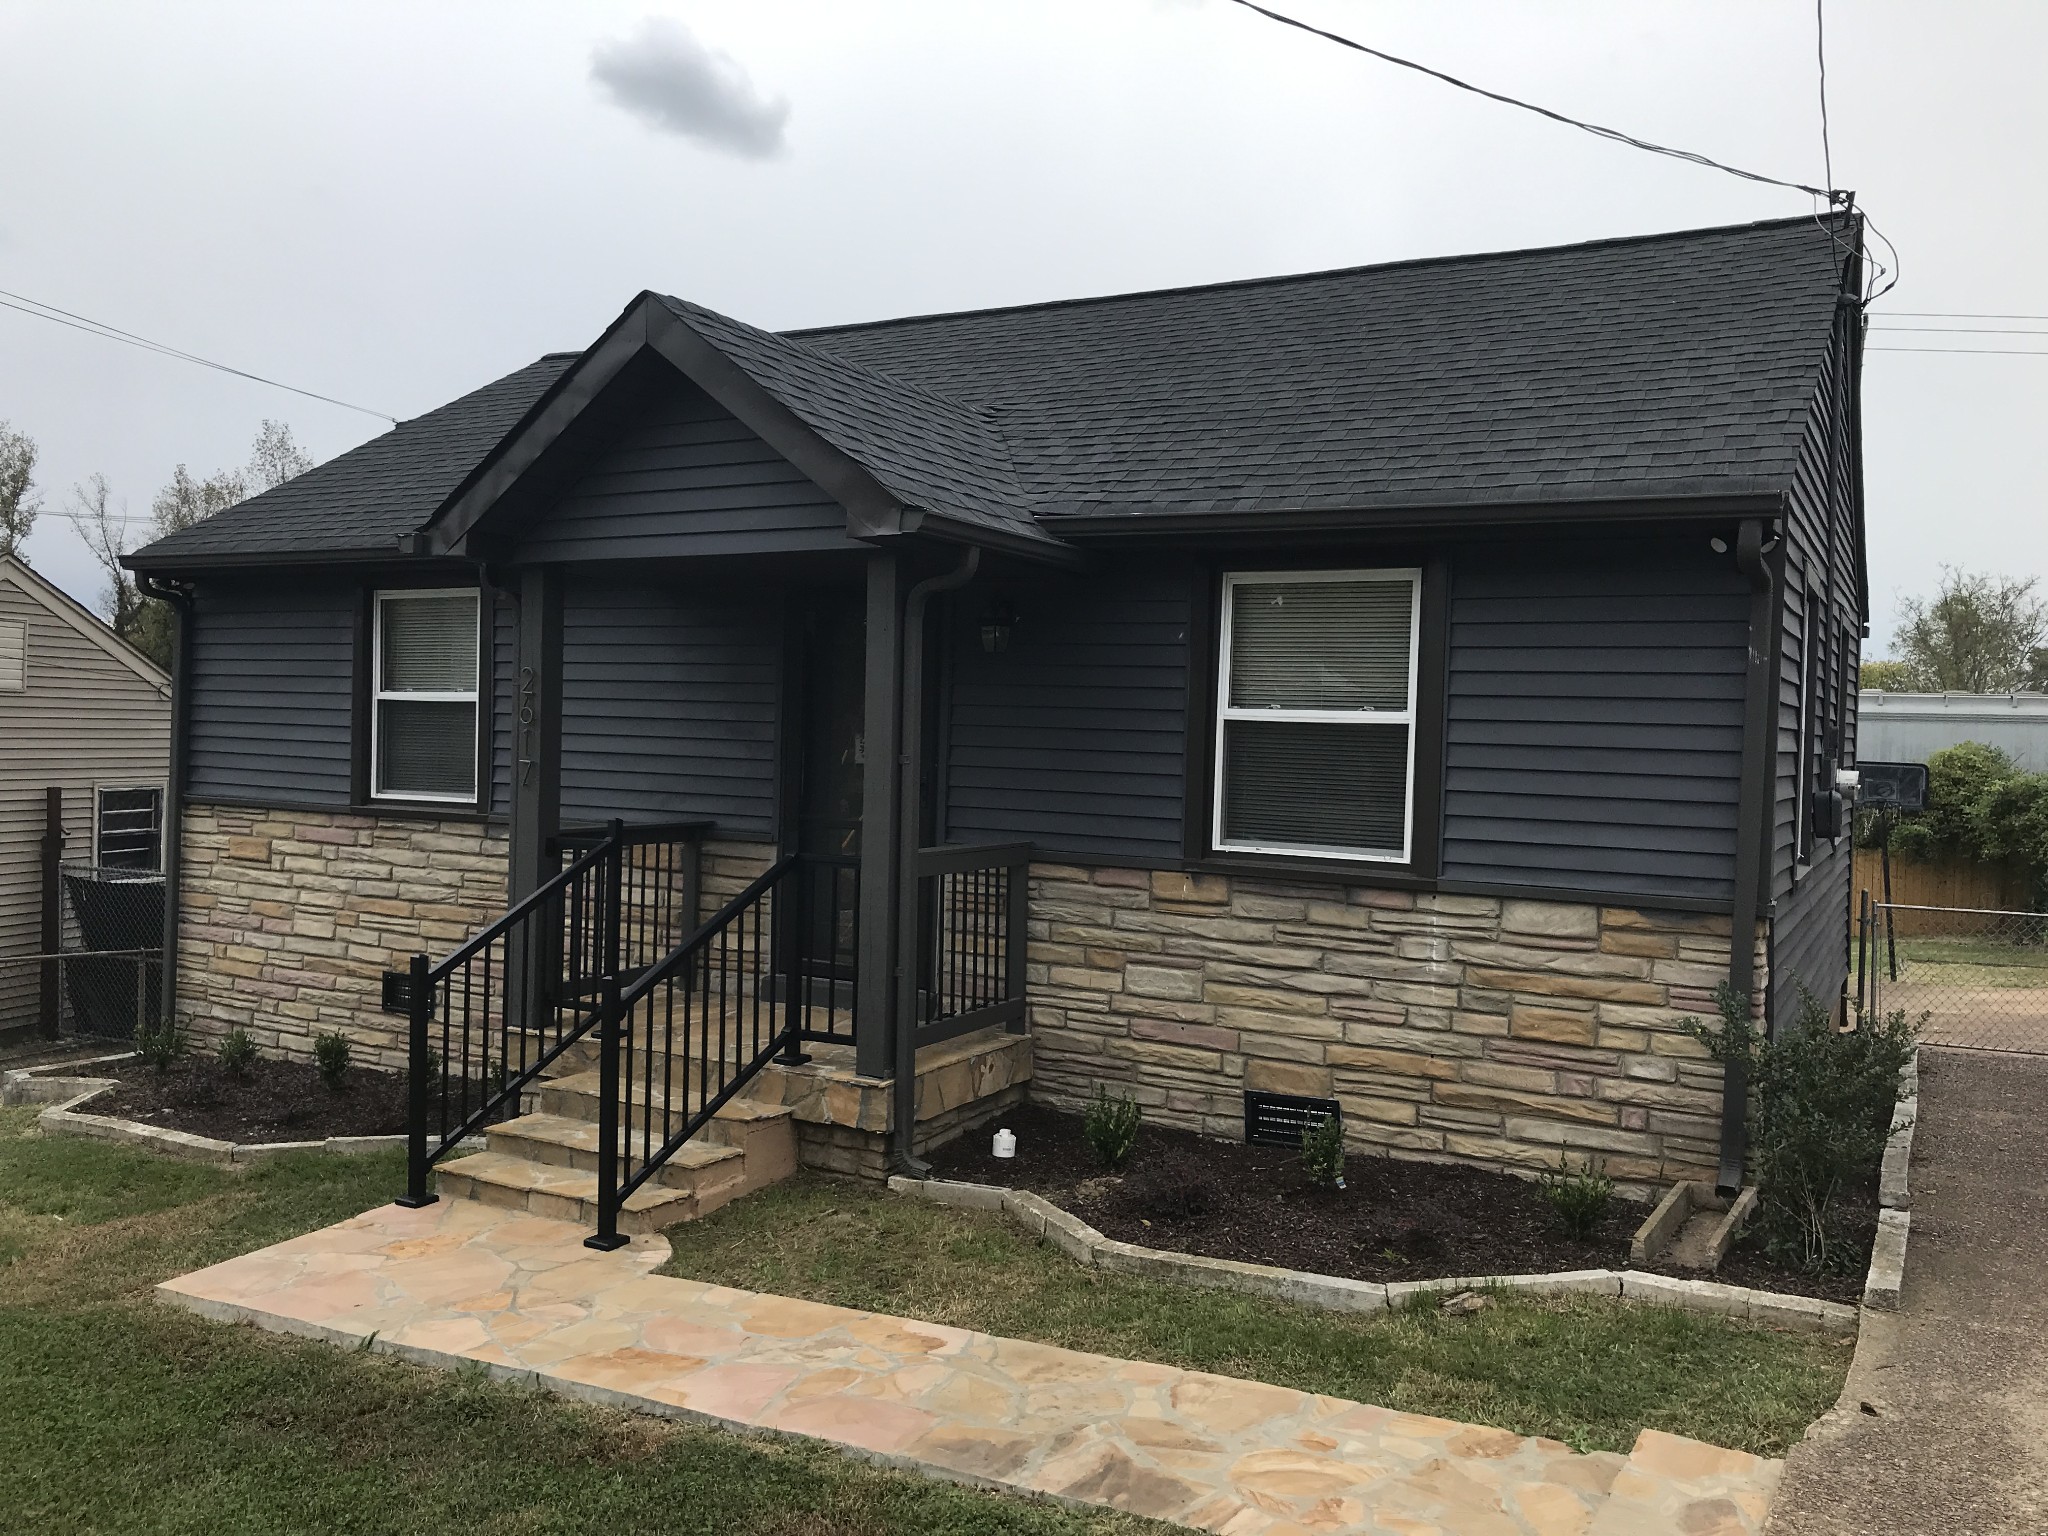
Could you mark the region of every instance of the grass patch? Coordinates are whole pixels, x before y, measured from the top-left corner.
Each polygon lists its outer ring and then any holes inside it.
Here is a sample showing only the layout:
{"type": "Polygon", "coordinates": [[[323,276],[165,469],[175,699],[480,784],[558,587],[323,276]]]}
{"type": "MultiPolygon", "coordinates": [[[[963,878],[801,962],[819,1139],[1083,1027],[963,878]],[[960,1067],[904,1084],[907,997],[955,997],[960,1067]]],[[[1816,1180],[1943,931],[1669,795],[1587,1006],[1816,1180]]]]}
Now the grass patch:
{"type": "Polygon", "coordinates": [[[698,1429],[576,1405],[470,1374],[427,1371],[391,1359],[207,1322],[147,1300],[154,1282],[378,1205],[403,1184],[401,1158],[292,1154],[237,1173],[91,1141],[39,1138],[30,1111],[0,1111],[0,1480],[6,1488],[6,1528],[50,1532],[250,1533],[279,1531],[552,1533],[653,1530],[763,1536],[881,1536],[885,1533],[1047,1536],[1161,1529],[1113,1514],[1081,1514],[874,1468],[824,1448],[698,1429]]]}
{"type": "Polygon", "coordinates": [[[670,1234],[676,1252],[663,1273],[912,1317],[1078,1349],[1187,1367],[1556,1438],[1585,1450],[1627,1450],[1644,1426],[1767,1455],[1781,1455],[1838,1394],[1851,1351],[1833,1339],[1768,1331],[1699,1313],[1581,1298],[1536,1301],[1502,1297],[1480,1313],[1453,1317],[1429,1308],[1354,1317],[1229,1293],[1154,1283],[1085,1268],[998,1216],[959,1211],[841,1181],[801,1175],[670,1234]]]}

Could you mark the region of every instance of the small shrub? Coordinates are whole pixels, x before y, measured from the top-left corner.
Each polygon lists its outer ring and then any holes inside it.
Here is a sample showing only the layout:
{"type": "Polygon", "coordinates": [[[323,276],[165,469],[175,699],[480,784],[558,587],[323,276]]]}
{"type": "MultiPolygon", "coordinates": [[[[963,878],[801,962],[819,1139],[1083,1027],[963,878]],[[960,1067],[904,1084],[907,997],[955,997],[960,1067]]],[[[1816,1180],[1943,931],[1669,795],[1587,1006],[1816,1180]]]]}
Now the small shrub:
{"type": "Polygon", "coordinates": [[[1724,1064],[1743,1063],[1749,1087],[1749,1167],[1760,1198],[1753,1225],[1773,1259],[1810,1273],[1853,1268],[1858,1259],[1844,1198],[1870,1184],[1881,1161],[1900,1077],[1913,1054],[1917,1031],[1901,1010],[1884,1017],[1863,1016],[1851,1030],[1836,1030],[1817,1001],[1802,989],[1798,1019],[1767,1040],[1724,984],[1716,993],[1722,1018],[1718,1030],[1688,1019],[1685,1026],[1724,1064]]]}
{"type": "Polygon", "coordinates": [[[1596,1236],[1609,1211],[1614,1193],[1614,1182],[1601,1171],[1585,1169],[1540,1175],[1539,1183],[1561,1226],[1570,1237],[1584,1242],[1596,1236]]]}
{"type": "Polygon", "coordinates": [[[1103,1166],[1112,1169],[1122,1166],[1133,1149],[1142,1119],[1142,1111],[1135,1099],[1127,1096],[1111,1097],[1105,1088],[1099,1088],[1097,1097],[1086,1113],[1083,1128],[1085,1139],[1103,1166]]]}
{"type": "Polygon", "coordinates": [[[145,1062],[160,1072],[167,1071],[172,1064],[186,1054],[188,1042],[184,1029],[174,1020],[145,1019],[138,1023],[136,1038],[136,1052],[145,1062]]]}
{"type": "Polygon", "coordinates": [[[223,1037],[218,1044],[217,1053],[220,1066],[227,1076],[238,1081],[247,1081],[258,1058],[256,1043],[246,1030],[236,1028],[223,1037]]]}
{"type": "Polygon", "coordinates": [[[1317,1187],[1340,1190],[1344,1188],[1345,1147],[1340,1117],[1327,1115],[1303,1132],[1300,1157],[1302,1169],[1311,1184],[1317,1187]]]}
{"type": "Polygon", "coordinates": [[[338,1033],[328,1033],[316,1037],[314,1044],[316,1060],[321,1077],[330,1089],[339,1089],[343,1086],[352,1061],[352,1048],[348,1038],[338,1033]]]}

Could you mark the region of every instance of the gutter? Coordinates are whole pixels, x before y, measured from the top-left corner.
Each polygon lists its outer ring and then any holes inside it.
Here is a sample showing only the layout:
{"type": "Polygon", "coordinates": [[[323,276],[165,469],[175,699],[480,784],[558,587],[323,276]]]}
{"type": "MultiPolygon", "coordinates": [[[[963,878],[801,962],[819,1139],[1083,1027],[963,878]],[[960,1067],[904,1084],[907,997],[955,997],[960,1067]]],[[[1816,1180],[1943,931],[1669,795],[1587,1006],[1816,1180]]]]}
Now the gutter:
{"type": "Polygon", "coordinates": [[[172,677],[172,713],[170,751],[163,816],[162,861],[164,881],[163,951],[160,980],[160,1022],[167,1028],[175,1024],[178,970],[178,942],[181,907],[180,892],[182,873],[182,814],[187,795],[191,659],[193,649],[192,598],[191,589],[167,584],[149,573],[137,573],[136,584],[140,594],[166,602],[176,615],[172,677]]]}
{"type": "Polygon", "coordinates": [[[952,571],[923,579],[911,587],[905,601],[902,636],[900,777],[899,781],[895,1025],[893,1045],[893,1162],[896,1172],[922,1178],[930,1168],[914,1156],[916,1073],[917,974],[921,885],[917,870],[920,839],[923,666],[925,650],[924,617],[930,596],[964,587],[980,568],[981,549],[969,545],[952,571]]]}
{"type": "MultiPolygon", "coordinates": [[[[1731,918],[1729,989],[1749,1019],[1755,979],[1755,929],[1763,902],[1765,824],[1772,801],[1772,680],[1776,607],[1773,579],[1766,560],[1765,524],[1759,517],[1742,521],[1736,543],[1736,565],[1751,587],[1742,755],[1731,918]]],[[[1747,1056],[1724,1060],[1718,1188],[1725,1195],[1734,1195],[1742,1186],[1746,1152],[1747,1056]]]]}

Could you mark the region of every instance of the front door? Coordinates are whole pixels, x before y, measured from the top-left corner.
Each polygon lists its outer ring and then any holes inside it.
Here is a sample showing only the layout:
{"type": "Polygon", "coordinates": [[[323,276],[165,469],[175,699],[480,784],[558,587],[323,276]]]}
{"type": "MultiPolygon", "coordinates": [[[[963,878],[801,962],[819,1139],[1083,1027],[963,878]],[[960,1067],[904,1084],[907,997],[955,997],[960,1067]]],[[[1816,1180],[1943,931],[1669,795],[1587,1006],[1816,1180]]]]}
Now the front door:
{"type": "Polygon", "coordinates": [[[796,796],[796,851],[813,870],[806,884],[806,950],[811,976],[839,988],[850,985],[854,975],[864,753],[865,623],[861,592],[826,590],[805,595],[799,667],[801,701],[796,796]]]}

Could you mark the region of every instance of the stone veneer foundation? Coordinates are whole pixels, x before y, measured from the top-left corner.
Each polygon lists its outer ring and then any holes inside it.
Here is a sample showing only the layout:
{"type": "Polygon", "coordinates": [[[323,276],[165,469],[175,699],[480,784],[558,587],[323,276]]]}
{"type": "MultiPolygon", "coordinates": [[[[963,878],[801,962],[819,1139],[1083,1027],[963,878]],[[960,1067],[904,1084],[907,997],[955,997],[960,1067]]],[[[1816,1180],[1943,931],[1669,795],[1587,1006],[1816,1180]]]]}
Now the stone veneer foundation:
{"type": "Polygon", "coordinates": [[[446,954],[506,909],[507,841],[504,829],[471,820],[398,818],[193,804],[184,815],[177,1008],[189,1031],[204,1039],[243,1027],[265,1054],[310,1060],[314,1037],[336,1031],[351,1039],[358,1062],[393,1069],[405,1066],[404,1020],[381,1011],[382,972],[405,969],[413,953],[446,954]]]}
{"type": "MultiPolygon", "coordinates": [[[[1624,907],[1281,883],[1267,879],[1034,864],[1028,985],[1036,1062],[1032,1098],[1077,1109],[1103,1087],[1132,1094],[1154,1122],[1240,1140],[1246,1088],[1337,1099],[1354,1148],[1529,1171],[1591,1165],[1635,1189],[1716,1174],[1722,1072],[1680,1020],[1714,1016],[1713,988],[1727,978],[1729,919],[1624,907]]],[[[1758,944],[1758,1003],[1766,981],[1763,943],[1758,944]]]]}

